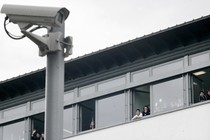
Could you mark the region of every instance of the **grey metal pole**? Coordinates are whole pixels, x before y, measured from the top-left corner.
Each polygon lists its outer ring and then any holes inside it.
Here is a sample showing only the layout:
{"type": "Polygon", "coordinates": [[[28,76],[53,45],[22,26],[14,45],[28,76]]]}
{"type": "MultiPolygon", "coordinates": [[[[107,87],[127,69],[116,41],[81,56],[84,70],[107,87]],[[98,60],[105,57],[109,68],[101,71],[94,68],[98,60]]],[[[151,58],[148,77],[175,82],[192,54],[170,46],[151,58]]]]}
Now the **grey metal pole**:
{"type": "MultiPolygon", "coordinates": [[[[46,78],[45,101],[46,99],[45,118],[45,140],[62,140],[63,138],[63,109],[64,89],[64,56],[63,51],[55,51],[57,52],[49,53],[47,55],[46,78]]],[[[64,37],[64,23],[63,26],[58,28],[52,28],[54,29],[50,32],[54,32],[59,31],[63,33],[62,38],[64,37]]]]}
{"type": "MultiPolygon", "coordinates": [[[[65,57],[69,56],[72,52],[72,38],[67,36],[64,40],[64,26],[65,28],[64,22],[67,18],[70,12],[65,8],[35,7],[29,6],[7,5],[3,5],[0,12],[7,15],[4,25],[6,31],[6,22],[9,18],[9,22],[12,22],[20,27],[22,33],[26,36],[36,44],[38,45],[39,49],[39,55],[44,57],[47,53],[46,79],[45,92],[45,101],[46,99],[45,108],[45,140],[62,140],[63,136],[63,111],[64,89],[64,46],[65,48],[65,57]],[[44,36],[40,36],[33,33],[32,32],[40,28],[32,28],[35,30],[27,31],[33,25],[41,25],[44,27],[49,27],[48,34],[44,36]],[[37,20],[32,20],[35,18],[37,20]]],[[[25,36],[19,37],[21,38],[17,38],[11,37],[14,39],[21,39],[25,36]]],[[[0,133],[2,131],[0,128],[0,133]]],[[[1,113],[0,116],[1,119],[1,113]]]]}

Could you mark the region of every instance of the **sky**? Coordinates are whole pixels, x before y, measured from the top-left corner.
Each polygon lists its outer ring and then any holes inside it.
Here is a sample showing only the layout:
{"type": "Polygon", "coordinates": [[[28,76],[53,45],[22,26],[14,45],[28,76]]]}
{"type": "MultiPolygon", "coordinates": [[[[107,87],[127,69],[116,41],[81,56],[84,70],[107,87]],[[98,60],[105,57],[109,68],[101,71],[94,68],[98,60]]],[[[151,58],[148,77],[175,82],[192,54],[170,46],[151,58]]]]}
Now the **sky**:
{"type": "MultiPolygon", "coordinates": [[[[34,1],[30,0],[0,0],[0,8],[4,4],[14,4],[25,5],[40,6],[61,7],[65,7],[71,12],[65,23],[65,36],[72,36],[74,46],[72,55],[65,59],[65,61],[109,47],[130,40],[155,32],[187,22],[210,14],[210,0],[38,0],[34,1]]],[[[2,81],[40,69],[44,68],[46,65],[46,56],[41,58],[38,54],[38,47],[27,38],[19,40],[14,40],[8,37],[3,28],[3,24],[5,15],[0,13],[0,81],[2,81]]],[[[18,25],[13,24],[9,24],[8,28],[10,32],[16,35],[21,35],[18,25]]],[[[37,32],[38,35],[43,35],[43,32],[37,32]]]]}

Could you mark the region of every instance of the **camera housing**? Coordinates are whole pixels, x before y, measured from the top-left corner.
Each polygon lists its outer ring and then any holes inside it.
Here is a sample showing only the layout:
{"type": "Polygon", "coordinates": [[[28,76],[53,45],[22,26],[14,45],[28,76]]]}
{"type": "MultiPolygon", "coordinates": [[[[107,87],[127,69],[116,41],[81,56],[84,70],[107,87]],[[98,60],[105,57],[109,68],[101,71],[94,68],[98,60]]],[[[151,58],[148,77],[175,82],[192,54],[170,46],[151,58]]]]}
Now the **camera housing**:
{"type": "Polygon", "coordinates": [[[14,23],[17,24],[23,24],[39,25],[52,26],[56,27],[57,26],[61,26],[63,23],[67,18],[69,14],[69,10],[65,9],[67,8],[48,7],[30,6],[18,5],[14,5],[6,4],[2,6],[1,13],[3,13],[7,15],[9,19],[9,21],[14,23]]]}
{"type": "Polygon", "coordinates": [[[64,23],[67,18],[69,14],[69,10],[65,8],[48,7],[30,6],[18,5],[14,5],[4,4],[1,9],[1,13],[7,14],[4,23],[4,28],[7,35],[13,39],[21,39],[25,37],[27,37],[36,44],[39,48],[39,55],[41,56],[45,56],[46,54],[55,52],[59,51],[63,51],[65,57],[69,56],[72,52],[72,39],[73,38],[69,37],[64,38],[64,28],[65,24],[64,23]],[[8,20],[13,23],[18,25],[23,35],[19,37],[16,37],[8,32],[7,28],[6,27],[6,21],[8,20]],[[37,35],[31,32],[41,28],[45,28],[48,30],[48,34],[41,36],[37,35]],[[37,27],[30,29],[34,25],[38,25],[37,27]]]}

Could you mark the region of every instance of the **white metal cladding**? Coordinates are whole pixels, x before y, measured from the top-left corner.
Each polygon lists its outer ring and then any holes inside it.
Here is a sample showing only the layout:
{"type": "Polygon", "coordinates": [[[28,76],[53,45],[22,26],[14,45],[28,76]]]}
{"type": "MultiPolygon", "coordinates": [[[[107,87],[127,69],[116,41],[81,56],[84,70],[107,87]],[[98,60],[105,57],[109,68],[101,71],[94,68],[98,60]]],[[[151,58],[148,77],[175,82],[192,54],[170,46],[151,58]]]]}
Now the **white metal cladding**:
{"type": "Polygon", "coordinates": [[[183,69],[183,65],[184,67],[183,62],[184,64],[183,59],[179,60],[180,59],[173,61],[162,64],[158,66],[156,66],[153,68],[152,69],[152,74],[154,75],[165,74],[165,73],[181,69],[183,69]]]}
{"type": "Polygon", "coordinates": [[[195,54],[189,56],[190,65],[194,65],[204,62],[208,62],[210,59],[210,52],[209,54],[210,51],[209,50],[207,51],[195,54]]]}
{"type": "Polygon", "coordinates": [[[121,76],[116,78],[105,80],[107,81],[103,81],[99,83],[98,84],[98,91],[101,91],[116,87],[120,86],[125,84],[126,80],[125,76],[121,76]]]}
{"type": "Polygon", "coordinates": [[[7,109],[3,111],[3,118],[10,118],[16,116],[21,116],[26,113],[26,104],[24,104],[22,105],[10,108],[7,109]]]}
{"type": "Polygon", "coordinates": [[[191,140],[196,140],[200,139],[205,140],[209,140],[209,133],[210,127],[209,123],[210,113],[210,103],[205,104],[182,110],[165,114],[134,122],[105,129],[102,129],[94,132],[88,133],[73,137],[65,139],[66,140],[88,140],[86,139],[97,140],[117,139],[124,140],[135,139],[139,140],[143,139],[148,140],[175,140],[179,140],[177,139],[184,140],[188,139],[191,140]]]}
{"type": "Polygon", "coordinates": [[[31,102],[31,109],[34,110],[44,110],[45,108],[45,99],[42,99],[38,100],[31,102]]]}
{"type": "Polygon", "coordinates": [[[134,72],[131,73],[131,81],[134,82],[138,81],[142,81],[148,78],[149,78],[150,74],[149,70],[147,68],[146,70],[142,70],[134,72]]]}
{"type": "Polygon", "coordinates": [[[73,100],[74,96],[74,91],[67,91],[66,93],[65,91],[64,98],[64,102],[71,100],[73,100]]]}
{"type": "Polygon", "coordinates": [[[86,96],[90,94],[92,94],[96,92],[96,88],[95,85],[90,85],[83,87],[79,88],[79,96],[86,96]]]}

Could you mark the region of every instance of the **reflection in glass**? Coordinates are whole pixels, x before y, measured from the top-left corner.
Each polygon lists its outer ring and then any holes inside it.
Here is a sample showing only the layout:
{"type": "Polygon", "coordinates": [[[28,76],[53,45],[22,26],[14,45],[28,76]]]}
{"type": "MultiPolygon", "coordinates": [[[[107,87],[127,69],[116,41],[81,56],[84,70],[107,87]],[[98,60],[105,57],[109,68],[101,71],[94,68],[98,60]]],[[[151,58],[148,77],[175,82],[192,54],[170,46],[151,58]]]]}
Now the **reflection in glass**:
{"type": "Polygon", "coordinates": [[[100,127],[110,126],[113,125],[125,122],[125,94],[119,94],[117,95],[101,99],[98,100],[98,122],[97,126],[100,127]]]}
{"type": "Polygon", "coordinates": [[[20,122],[15,123],[3,126],[3,140],[24,140],[25,131],[24,127],[25,129],[25,123],[24,121],[20,121],[20,122]]]}
{"type": "Polygon", "coordinates": [[[64,110],[64,118],[63,122],[64,120],[63,127],[63,138],[65,138],[73,135],[73,114],[72,110],[74,110],[72,108],[68,108],[64,110]]]}
{"type": "Polygon", "coordinates": [[[154,113],[157,113],[172,110],[180,107],[183,106],[183,77],[179,78],[165,82],[164,82],[157,84],[153,85],[153,107],[154,113]]]}

